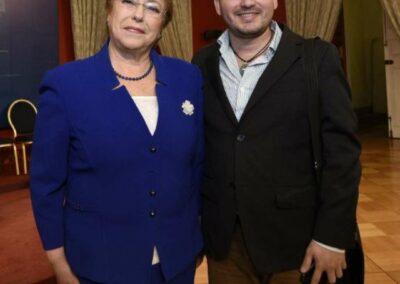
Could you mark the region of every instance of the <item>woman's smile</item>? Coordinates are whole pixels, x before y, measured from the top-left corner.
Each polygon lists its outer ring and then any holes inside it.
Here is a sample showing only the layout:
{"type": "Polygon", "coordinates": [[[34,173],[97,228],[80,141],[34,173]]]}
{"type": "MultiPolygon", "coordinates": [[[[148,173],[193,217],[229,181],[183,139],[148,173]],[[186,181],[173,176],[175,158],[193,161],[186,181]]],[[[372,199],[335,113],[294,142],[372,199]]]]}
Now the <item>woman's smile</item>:
{"type": "Polygon", "coordinates": [[[123,29],[131,33],[140,34],[145,34],[145,31],[142,29],[137,27],[131,26],[126,26],[128,27],[124,27],[123,29]]]}

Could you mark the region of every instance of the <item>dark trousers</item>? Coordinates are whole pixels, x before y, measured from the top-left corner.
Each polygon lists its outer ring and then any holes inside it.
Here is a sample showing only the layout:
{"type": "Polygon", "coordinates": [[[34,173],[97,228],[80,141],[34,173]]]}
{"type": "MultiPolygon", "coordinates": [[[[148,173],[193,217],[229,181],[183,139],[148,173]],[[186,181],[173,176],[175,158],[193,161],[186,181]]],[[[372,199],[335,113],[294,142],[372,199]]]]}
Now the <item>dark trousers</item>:
{"type": "Polygon", "coordinates": [[[289,271],[281,273],[261,275],[256,271],[247,251],[243,238],[242,231],[239,224],[237,224],[235,230],[229,254],[227,258],[221,261],[216,261],[208,257],[208,264],[209,284],[289,284],[300,284],[300,275],[299,271],[289,271]]]}
{"type": "MultiPolygon", "coordinates": [[[[151,274],[149,280],[147,284],[192,284],[194,283],[194,279],[196,267],[195,262],[192,263],[186,270],[179,274],[175,277],[172,280],[168,281],[165,280],[161,269],[161,264],[153,265],[151,269],[151,274]]],[[[102,284],[100,283],[94,282],[84,278],[79,277],[79,281],[80,279],[80,284],[102,284]]],[[[139,284],[137,283],[125,283],[128,284],[139,284]]]]}

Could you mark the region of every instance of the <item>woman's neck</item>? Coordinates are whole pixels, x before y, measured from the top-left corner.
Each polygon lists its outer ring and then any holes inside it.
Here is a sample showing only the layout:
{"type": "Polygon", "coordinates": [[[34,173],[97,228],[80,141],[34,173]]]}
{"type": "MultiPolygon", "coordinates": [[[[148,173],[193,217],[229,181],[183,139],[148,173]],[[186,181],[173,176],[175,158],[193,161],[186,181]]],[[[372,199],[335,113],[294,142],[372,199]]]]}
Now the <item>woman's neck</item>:
{"type": "Polygon", "coordinates": [[[112,66],[116,70],[122,73],[127,74],[143,73],[142,71],[147,69],[149,67],[151,59],[150,58],[150,50],[131,50],[121,47],[110,41],[109,46],[109,54],[112,66]]]}

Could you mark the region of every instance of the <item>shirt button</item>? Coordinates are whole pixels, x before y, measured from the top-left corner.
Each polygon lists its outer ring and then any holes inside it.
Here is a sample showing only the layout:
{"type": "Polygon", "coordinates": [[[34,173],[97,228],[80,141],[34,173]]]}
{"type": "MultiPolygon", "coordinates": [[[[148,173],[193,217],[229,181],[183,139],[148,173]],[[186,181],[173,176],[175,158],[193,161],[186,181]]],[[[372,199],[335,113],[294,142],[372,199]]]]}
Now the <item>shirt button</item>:
{"type": "Polygon", "coordinates": [[[149,194],[151,197],[155,197],[156,195],[156,191],[152,190],[149,192],[149,194]]]}
{"type": "Polygon", "coordinates": [[[236,140],[239,142],[244,142],[244,141],[246,138],[246,136],[242,134],[238,134],[240,135],[237,135],[236,140]]]}
{"type": "Polygon", "coordinates": [[[156,214],[154,211],[150,211],[149,214],[150,217],[153,218],[157,215],[156,214]]]}
{"type": "Polygon", "coordinates": [[[155,147],[150,147],[149,151],[152,153],[156,153],[157,152],[157,148],[155,147]]]}

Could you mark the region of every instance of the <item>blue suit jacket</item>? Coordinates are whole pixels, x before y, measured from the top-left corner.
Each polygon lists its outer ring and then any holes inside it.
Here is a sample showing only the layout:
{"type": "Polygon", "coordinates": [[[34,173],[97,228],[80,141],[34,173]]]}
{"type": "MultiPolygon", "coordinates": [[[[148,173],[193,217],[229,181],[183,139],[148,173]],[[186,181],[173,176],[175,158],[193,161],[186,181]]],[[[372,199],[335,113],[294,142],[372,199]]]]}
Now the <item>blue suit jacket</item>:
{"type": "Polygon", "coordinates": [[[34,137],[31,166],[31,186],[33,207],[38,229],[45,249],[52,249],[64,246],[69,263],[76,274],[100,283],[145,283],[150,271],[154,245],[158,250],[164,275],[168,279],[187,268],[202,248],[202,240],[199,226],[200,188],[203,154],[202,80],[198,68],[179,60],[161,56],[153,51],[151,55],[157,74],[156,90],[159,107],[159,117],[155,135],[151,135],[139,111],[124,87],[115,89],[118,83],[111,66],[107,44],[99,53],[88,59],[67,64],[47,73],[40,89],[41,96],[34,137]],[[182,103],[187,100],[196,108],[191,116],[183,112],[182,103]]]}

